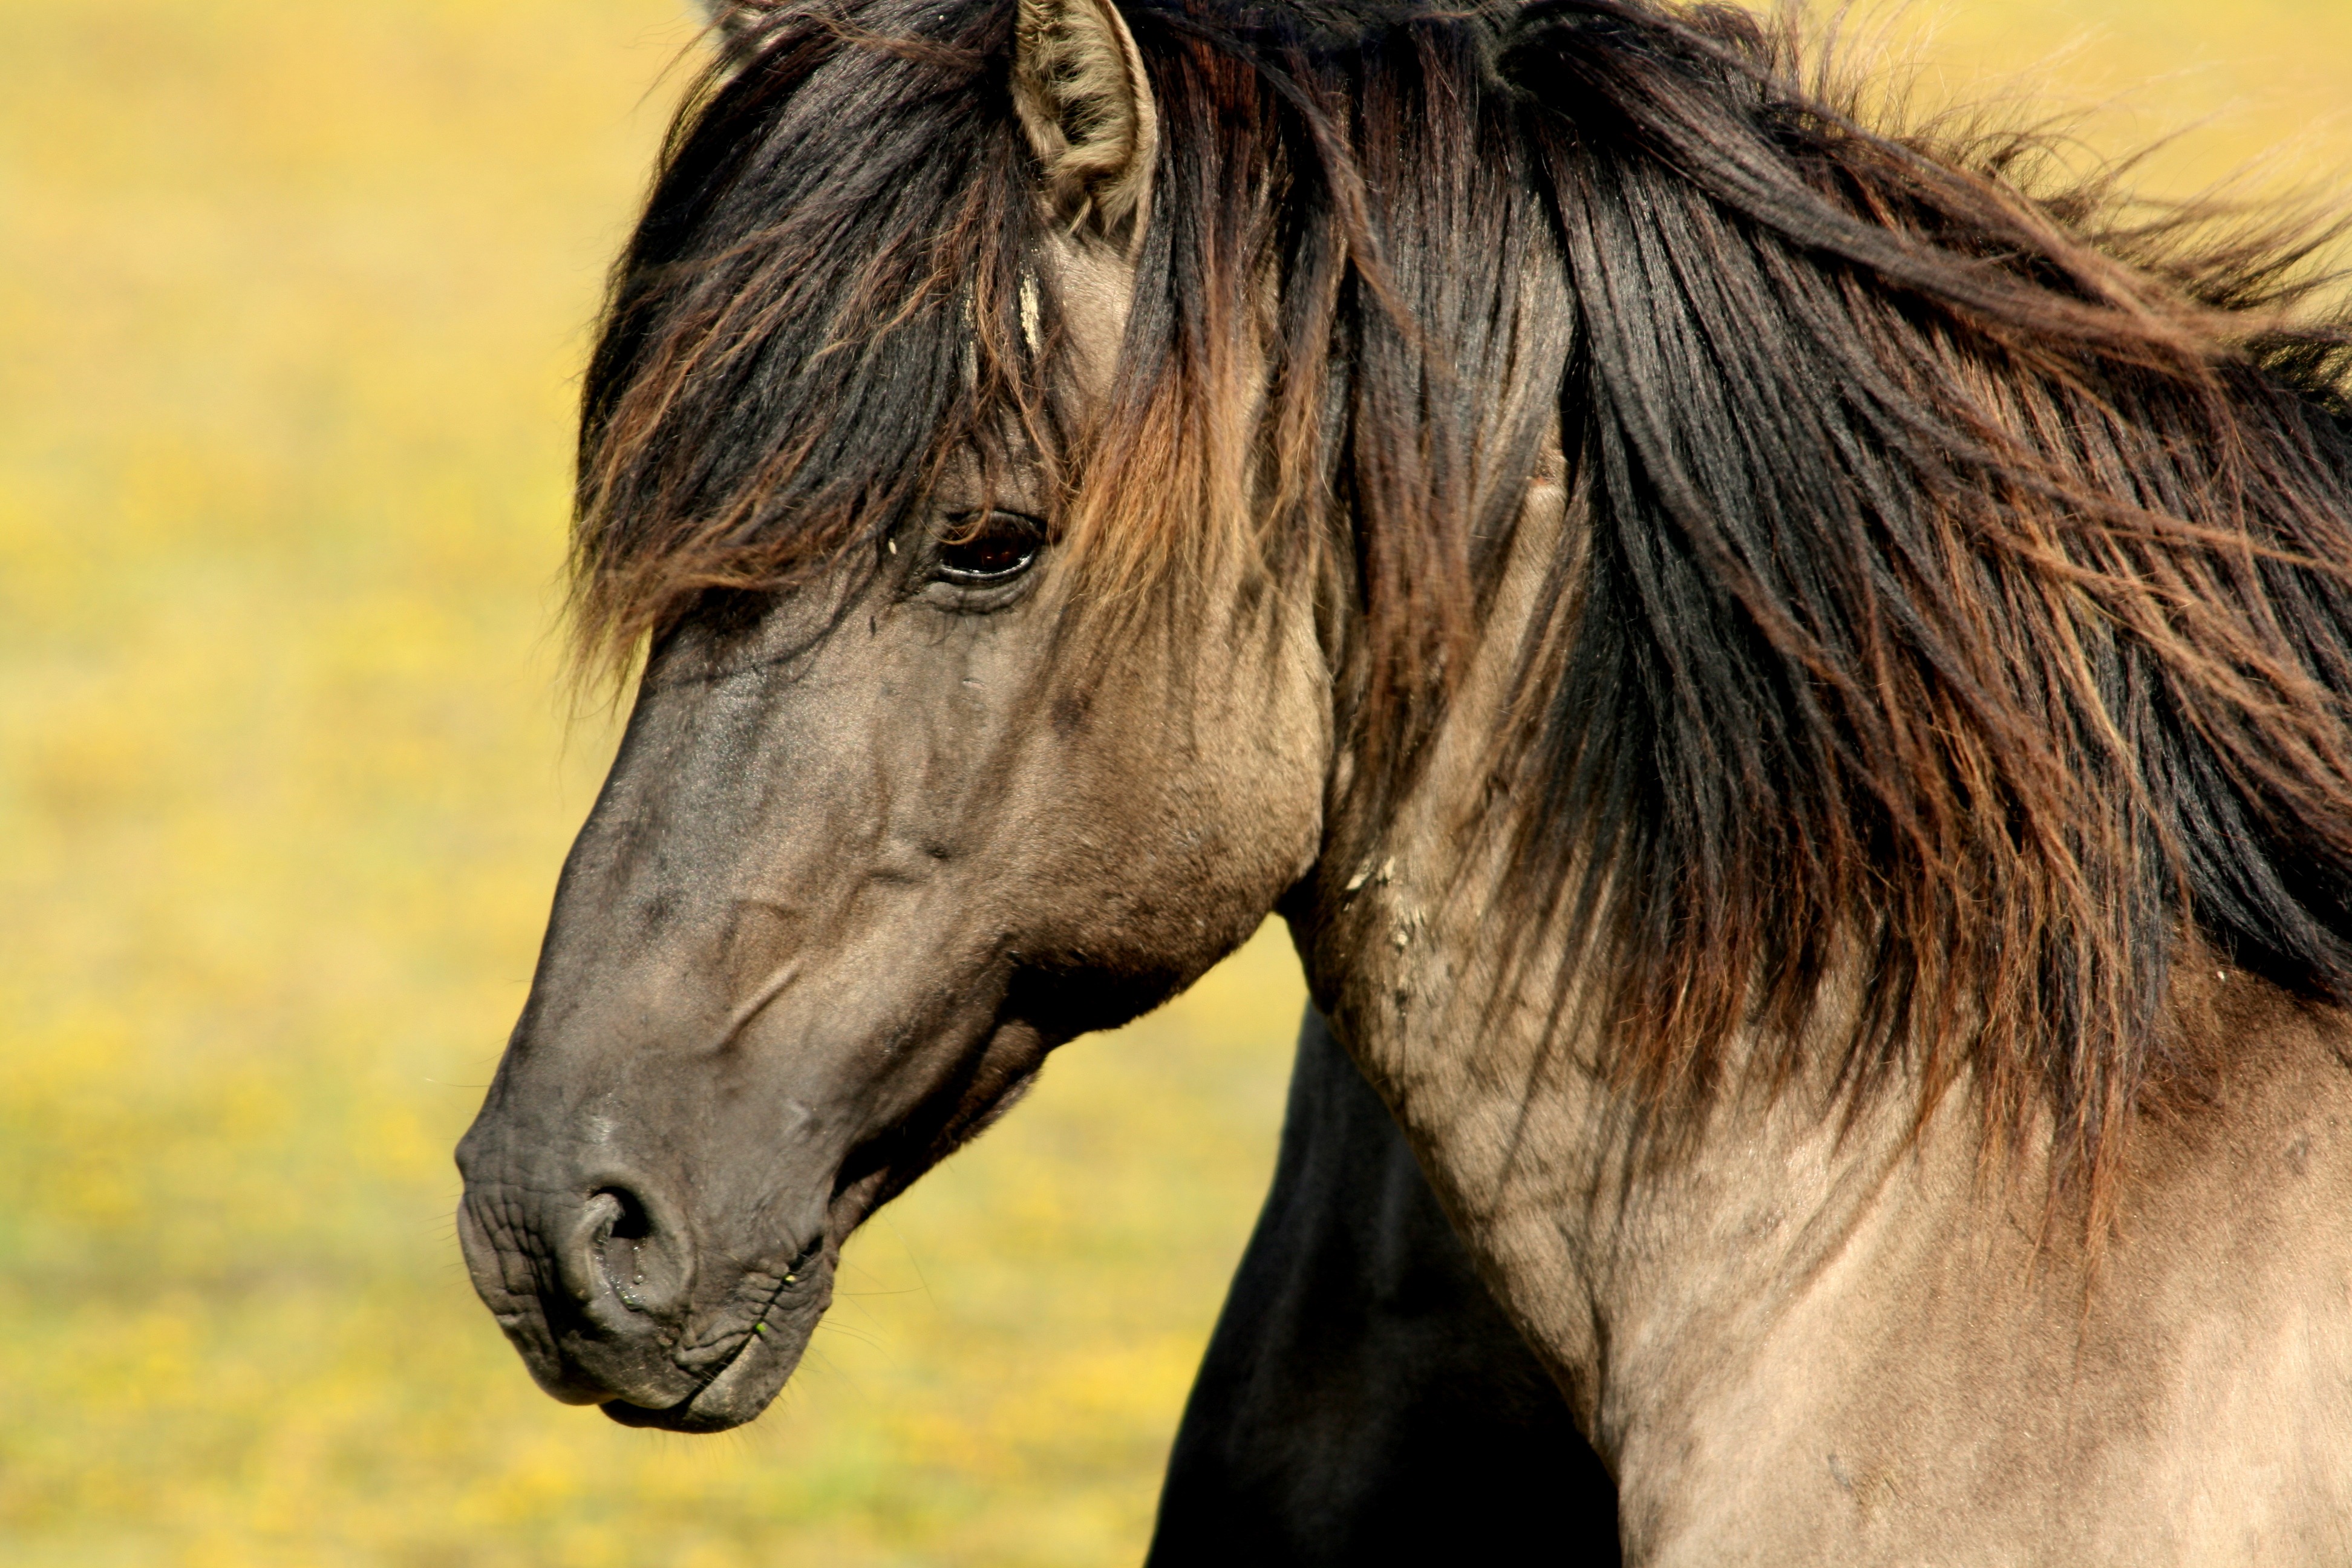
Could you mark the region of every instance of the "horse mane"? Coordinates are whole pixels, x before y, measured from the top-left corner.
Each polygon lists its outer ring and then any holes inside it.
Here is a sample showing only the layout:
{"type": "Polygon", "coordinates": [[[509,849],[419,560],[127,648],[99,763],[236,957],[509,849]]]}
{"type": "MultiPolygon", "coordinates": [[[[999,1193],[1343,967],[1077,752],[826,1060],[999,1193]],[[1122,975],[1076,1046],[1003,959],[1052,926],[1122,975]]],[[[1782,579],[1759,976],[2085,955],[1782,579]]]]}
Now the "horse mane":
{"type": "Polygon", "coordinates": [[[711,587],[763,587],[887,535],[954,449],[1015,427],[1059,476],[1061,535],[1107,585],[1150,584],[1172,606],[1202,552],[1258,551],[1272,573],[1335,573],[1358,599],[1349,731],[1369,820],[1414,776],[1484,618],[1528,480],[1556,420],[1571,475],[1573,542],[1520,649],[1517,728],[1496,740],[1495,826],[1511,835],[1507,901],[1528,952],[1566,953],[1611,1064],[1656,1104],[1704,1103],[1737,1058],[1785,1077],[1828,1025],[1851,1093],[1917,1074],[1927,1100],[1972,1078],[1995,1139],[2054,1125],[2062,1169],[2099,1177],[2150,1092],[2191,1093],[2212,1069],[2210,1032],[2179,1026],[2170,977],[2180,963],[2231,963],[2319,1003],[2352,1001],[2352,331],[2320,308],[2326,226],[2135,202],[2116,173],[2058,181],[2030,132],[1875,123],[1781,25],[1663,0],[1562,0],[1469,10],[1339,5],[1226,10],[1212,0],[1125,0],[1163,120],[1133,315],[1111,406],[1087,424],[1055,404],[1058,311],[1023,272],[1042,217],[1003,85],[1013,6],[860,0],[834,9],[780,7],[683,110],[587,378],[576,558],[583,637],[612,649],[661,628],[711,587]],[[1270,364],[1271,394],[1255,429],[1234,419],[1270,364]]]}
{"type": "Polygon", "coordinates": [[[2193,1092],[2210,1068],[2211,1031],[2167,1025],[2172,964],[2218,955],[2308,997],[2345,999],[2352,929],[2352,444],[2344,394],[2352,332],[2292,322],[2317,235],[2241,233],[2200,247],[2194,212],[2133,216],[2111,180],[2037,196],[2010,178],[2031,142],[1998,135],[1957,146],[1874,132],[1797,79],[1788,42],[1734,12],[1675,18],[1606,2],[1547,5],[1505,55],[1503,73],[1558,93],[1530,124],[1578,296],[1579,360],[1565,393],[1591,536],[1542,668],[1549,678],[1527,839],[1545,904],[1614,984],[1604,1005],[1643,1082],[1708,1086],[1741,1028],[1778,1042],[1785,1073],[1835,973],[1856,979],[1842,1071],[1859,1089],[1912,1067],[1932,1100],[1964,1071],[1977,1079],[1991,1131],[2016,1137],[2050,1111],[2067,1168],[2099,1176],[2147,1088],[2193,1092]]]}

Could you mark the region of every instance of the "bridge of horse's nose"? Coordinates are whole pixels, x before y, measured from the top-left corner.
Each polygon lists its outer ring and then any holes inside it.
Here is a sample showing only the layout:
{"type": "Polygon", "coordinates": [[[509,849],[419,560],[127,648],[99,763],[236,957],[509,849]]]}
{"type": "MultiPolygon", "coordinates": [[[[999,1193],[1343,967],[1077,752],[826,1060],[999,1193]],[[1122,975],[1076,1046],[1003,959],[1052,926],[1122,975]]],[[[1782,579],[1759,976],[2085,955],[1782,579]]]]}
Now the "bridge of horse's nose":
{"type": "Polygon", "coordinates": [[[641,1182],[615,1182],[602,1184],[550,1238],[562,1285],[590,1321],[605,1331],[624,1334],[644,1331],[655,1323],[674,1321],[685,1308],[693,1282],[695,1253],[692,1237],[674,1210],[641,1182]]]}

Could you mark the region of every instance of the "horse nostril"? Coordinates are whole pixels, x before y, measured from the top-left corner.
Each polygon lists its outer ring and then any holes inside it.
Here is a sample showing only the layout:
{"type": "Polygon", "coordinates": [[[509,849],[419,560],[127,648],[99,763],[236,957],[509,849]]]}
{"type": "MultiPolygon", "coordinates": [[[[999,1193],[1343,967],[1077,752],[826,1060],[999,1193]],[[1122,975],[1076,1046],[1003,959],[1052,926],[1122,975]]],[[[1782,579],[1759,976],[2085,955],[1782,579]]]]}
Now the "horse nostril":
{"type": "Polygon", "coordinates": [[[592,1194],[579,1211],[560,1261],[565,1286],[593,1318],[616,1320],[607,1326],[616,1327],[630,1314],[662,1315],[685,1296],[689,1263],[683,1236],[656,1223],[652,1207],[636,1192],[612,1185],[592,1194]]]}
{"type": "Polygon", "coordinates": [[[609,1189],[592,1196],[589,1206],[598,1216],[596,1237],[597,1260],[615,1296],[633,1311],[643,1312],[648,1310],[643,1292],[646,1282],[644,1243],[652,1238],[653,1227],[643,1203],[624,1190],[609,1189]]]}
{"type": "Polygon", "coordinates": [[[634,1242],[648,1238],[653,1233],[653,1226],[643,1203],[625,1189],[608,1188],[593,1195],[589,1202],[591,1209],[609,1210],[613,1215],[605,1230],[611,1238],[634,1242]]]}

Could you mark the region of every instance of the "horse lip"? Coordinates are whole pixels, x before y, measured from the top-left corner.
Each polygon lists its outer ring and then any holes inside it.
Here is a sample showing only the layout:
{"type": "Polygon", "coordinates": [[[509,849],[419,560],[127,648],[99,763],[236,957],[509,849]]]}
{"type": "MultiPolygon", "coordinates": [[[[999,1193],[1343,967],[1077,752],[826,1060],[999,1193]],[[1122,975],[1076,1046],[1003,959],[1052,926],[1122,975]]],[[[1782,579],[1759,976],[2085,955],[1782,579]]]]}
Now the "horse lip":
{"type": "Polygon", "coordinates": [[[723,1431],[747,1423],[764,1412],[797,1363],[807,1333],[793,1336],[772,1331],[769,1320],[797,1268],[806,1277],[812,1256],[823,1250],[822,1237],[795,1259],[760,1307],[752,1324],[729,1352],[699,1373],[694,1389],[671,1405],[654,1408],[621,1399],[608,1400],[600,1406],[614,1422],[627,1426],[698,1433],[723,1431]],[[744,1384],[757,1380],[754,1370],[764,1364],[774,1373],[774,1384],[747,1410],[739,1400],[744,1384]],[[765,1353],[754,1353],[754,1346],[761,1347],[765,1353]]]}
{"type": "Polygon", "coordinates": [[[744,1331],[740,1342],[710,1370],[689,1394],[667,1407],[648,1407],[620,1399],[608,1400],[599,1407],[609,1418],[625,1426],[695,1433],[720,1432],[747,1423],[766,1408],[775,1391],[747,1413],[733,1408],[736,1385],[744,1380],[734,1375],[739,1370],[761,1359],[752,1354],[753,1346],[769,1337],[757,1328],[744,1331]]]}

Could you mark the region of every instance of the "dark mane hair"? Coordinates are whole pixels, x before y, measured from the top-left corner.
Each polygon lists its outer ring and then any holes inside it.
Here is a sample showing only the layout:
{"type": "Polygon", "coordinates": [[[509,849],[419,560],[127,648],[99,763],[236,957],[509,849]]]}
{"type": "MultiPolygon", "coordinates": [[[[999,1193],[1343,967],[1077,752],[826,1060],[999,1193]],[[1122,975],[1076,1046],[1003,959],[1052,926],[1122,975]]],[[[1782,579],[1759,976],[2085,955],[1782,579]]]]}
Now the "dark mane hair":
{"type": "Polygon", "coordinates": [[[1005,89],[1013,5],[850,1],[778,9],[683,110],[646,217],[619,268],[584,402],[576,559],[583,638],[625,649],[714,587],[762,587],[884,538],[956,449],[1017,427],[1058,474],[1061,531],[1091,571],[1180,595],[1182,561],[1233,548],[1341,573],[1359,600],[1353,730],[1372,815],[1412,773],[1483,620],[1509,531],[1556,419],[1571,479],[1571,544],[1520,656],[1523,721],[1496,752],[1527,942],[1576,957],[1613,1063],[1660,1104],[1704,1099],[1746,1030],[1784,1074],[1809,1029],[1835,1023],[1854,1091],[1918,1069],[1933,1098],[1972,1073],[1994,1136],[2055,1119],[2063,1169],[2097,1173],[2149,1086],[2195,1089],[2200,1032],[2167,1026],[2174,965],[2219,958],[2329,1004],[2352,994],[2352,328],[2315,310],[2329,230],[2135,204],[2113,176],[2040,183],[2031,134],[1871,126],[1835,84],[1806,73],[1790,27],[1661,0],[1549,0],[1520,9],[1124,0],[1164,121],[1123,366],[1110,408],[1084,422],[1056,405],[1057,311],[1024,268],[1044,221],[1005,89]],[[1273,392],[1256,428],[1236,419],[1269,363],[1273,392]]]}

